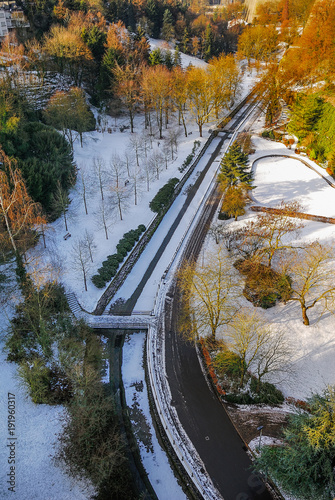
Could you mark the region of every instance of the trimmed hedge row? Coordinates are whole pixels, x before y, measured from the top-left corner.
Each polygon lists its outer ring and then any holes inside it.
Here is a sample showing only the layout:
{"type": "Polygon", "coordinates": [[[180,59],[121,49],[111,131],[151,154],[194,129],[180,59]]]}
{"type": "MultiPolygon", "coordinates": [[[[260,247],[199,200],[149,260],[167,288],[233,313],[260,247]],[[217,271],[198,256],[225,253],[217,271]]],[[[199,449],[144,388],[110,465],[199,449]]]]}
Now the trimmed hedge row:
{"type": "Polygon", "coordinates": [[[156,213],[161,213],[169,204],[173,198],[174,193],[176,184],[179,182],[179,178],[171,178],[157,193],[154,197],[149,204],[151,210],[156,213]]]}
{"type": "Polygon", "coordinates": [[[189,166],[193,159],[195,155],[195,152],[198,147],[200,147],[200,143],[201,144],[199,140],[195,140],[194,143],[192,150],[192,152],[188,155],[183,163],[178,169],[181,173],[189,166]]]}
{"type": "Polygon", "coordinates": [[[102,262],[102,266],[98,269],[97,274],[92,277],[92,281],[94,285],[98,288],[103,288],[116,274],[119,266],[126,256],[132,249],[137,241],[139,240],[140,236],[146,229],[145,225],[140,224],[137,229],[128,231],[129,232],[125,233],[116,246],[117,250],[117,253],[107,256],[106,260],[102,262]]]}

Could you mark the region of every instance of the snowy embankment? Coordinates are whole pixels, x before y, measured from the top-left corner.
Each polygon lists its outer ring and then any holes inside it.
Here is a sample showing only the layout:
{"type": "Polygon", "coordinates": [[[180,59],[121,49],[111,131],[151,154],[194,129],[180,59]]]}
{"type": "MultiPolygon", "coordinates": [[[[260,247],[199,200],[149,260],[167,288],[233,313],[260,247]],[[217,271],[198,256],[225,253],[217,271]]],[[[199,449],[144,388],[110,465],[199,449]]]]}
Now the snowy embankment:
{"type": "MultiPolygon", "coordinates": [[[[297,399],[306,399],[314,392],[322,392],[328,384],[335,384],[335,340],[334,336],[335,316],[330,311],[319,319],[320,308],[316,306],[310,310],[311,326],[303,326],[300,305],[296,302],[289,302],[285,305],[281,303],[272,308],[261,311],[265,318],[271,323],[274,330],[284,330],[292,349],[292,354],[289,363],[290,373],[278,380],[274,375],[270,378],[283,392],[286,397],[293,397],[297,399]]],[[[286,202],[297,201],[301,204],[305,213],[335,217],[335,190],[315,172],[296,160],[285,158],[265,158],[256,162],[254,166],[254,183],[256,187],[252,193],[254,202],[272,208],[283,200],[286,202]]],[[[322,244],[335,243],[335,225],[311,221],[307,221],[299,236],[292,243],[298,245],[303,245],[318,239],[322,244]]],[[[249,160],[271,154],[294,155],[294,152],[279,143],[273,142],[254,136],[253,141],[256,152],[249,160]]],[[[325,177],[329,177],[323,169],[305,157],[300,157],[308,162],[325,177]]],[[[255,216],[248,214],[239,221],[231,223],[231,228],[238,227],[244,220],[255,216]]],[[[243,299],[243,303],[246,307],[250,307],[250,303],[243,299]]],[[[207,243],[213,247],[213,242],[209,239],[207,243]]]]}
{"type": "Polygon", "coordinates": [[[172,471],[165,452],[162,448],[158,441],[150,412],[145,375],[144,360],[145,338],[145,333],[141,332],[126,336],[125,343],[123,347],[122,376],[129,416],[131,421],[134,434],[139,446],[142,463],[148,474],[149,480],[160,500],[183,500],[187,498],[177,481],[172,471]]]}
{"type": "MultiPolygon", "coordinates": [[[[1,372],[0,397],[1,445],[0,458],[0,498],[18,500],[85,500],[92,497],[94,490],[90,484],[78,479],[74,480],[69,477],[61,466],[55,464],[54,459],[58,447],[57,438],[62,429],[62,420],[64,416],[64,410],[62,406],[37,405],[31,401],[26,389],[18,375],[16,364],[5,362],[6,357],[2,350],[3,344],[1,340],[0,359],[1,372]]],[[[6,330],[13,311],[9,308],[2,307],[0,314],[1,337],[6,330]]]]}

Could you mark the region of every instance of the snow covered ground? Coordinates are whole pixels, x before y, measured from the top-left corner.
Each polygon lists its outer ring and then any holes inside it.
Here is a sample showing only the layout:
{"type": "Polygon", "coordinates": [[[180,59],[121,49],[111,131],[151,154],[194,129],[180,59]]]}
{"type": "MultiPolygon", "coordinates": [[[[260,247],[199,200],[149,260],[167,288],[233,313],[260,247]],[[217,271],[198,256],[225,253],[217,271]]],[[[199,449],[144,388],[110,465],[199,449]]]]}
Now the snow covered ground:
{"type": "Polygon", "coordinates": [[[1,368],[0,387],[0,435],[1,439],[0,452],[0,499],[29,500],[86,500],[94,494],[94,490],[90,484],[83,481],[71,479],[66,473],[63,468],[55,464],[54,459],[57,449],[57,436],[61,432],[64,410],[62,406],[37,405],[32,402],[17,373],[17,364],[5,362],[5,355],[2,350],[3,344],[2,337],[8,325],[8,321],[12,313],[12,309],[3,307],[0,311],[1,338],[0,345],[0,364],[1,368]],[[8,428],[8,422],[15,422],[15,427],[8,428]],[[15,472],[14,476],[10,477],[9,474],[15,472]],[[15,490],[8,490],[12,486],[15,490]],[[14,483],[8,483],[11,479],[14,483]]]}
{"type": "Polygon", "coordinates": [[[145,345],[145,332],[139,332],[131,335],[127,335],[123,349],[122,375],[129,414],[135,436],[139,445],[140,452],[143,465],[148,474],[148,477],[159,499],[160,500],[183,500],[187,498],[178,483],[171,469],[165,452],[162,448],[157,439],[150,412],[145,378],[144,361],[143,357],[145,345]]]}
{"type": "MultiPolygon", "coordinates": [[[[284,395],[300,399],[306,399],[314,392],[322,392],[328,384],[335,384],[335,340],[334,336],[335,316],[329,312],[318,320],[319,307],[310,310],[311,326],[303,326],[300,305],[295,302],[289,302],[285,305],[281,303],[267,310],[261,310],[262,314],[270,321],[274,329],[284,330],[292,348],[293,353],[290,362],[292,373],[280,380],[273,376],[271,380],[283,391],[284,395]]],[[[256,162],[254,166],[254,183],[256,187],[252,194],[255,202],[269,207],[274,206],[283,201],[299,201],[305,213],[335,217],[335,189],[331,187],[315,172],[296,160],[283,158],[266,158],[256,162]]],[[[335,242],[335,225],[310,221],[306,221],[305,226],[294,243],[301,245],[318,239],[321,243],[328,243],[335,242]]],[[[267,154],[295,154],[281,144],[254,136],[253,141],[256,151],[251,160],[267,154]]],[[[304,157],[304,160],[309,162],[327,178],[327,173],[315,164],[304,157]]],[[[230,223],[232,228],[237,227],[240,221],[230,223]]],[[[250,307],[250,303],[243,299],[245,306],[250,307]]],[[[245,218],[254,217],[249,214],[245,218]]]]}

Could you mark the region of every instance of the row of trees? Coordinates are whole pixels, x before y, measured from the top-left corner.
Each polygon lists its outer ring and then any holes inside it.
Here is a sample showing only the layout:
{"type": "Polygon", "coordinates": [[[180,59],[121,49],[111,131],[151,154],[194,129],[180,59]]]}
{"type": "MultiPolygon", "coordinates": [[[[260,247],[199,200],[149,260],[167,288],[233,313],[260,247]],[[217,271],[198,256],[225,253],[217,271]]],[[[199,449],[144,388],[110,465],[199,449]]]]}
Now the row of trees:
{"type": "Polygon", "coordinates": [[[231,101],[237,97],[240,88],[241,78],[239,69],[233,57],[223,55],[212,60],[210,66],[206,69],[191,67],[186,70],[176,68],[170,71],[163,66],[145,67],[137,67],[127,66],[122,68],[118,66],[114,73],[118,82],[117,93],[120,98],[128,109],[132,132],[134,115],[139,105],[143,107],[146,118],[146,127],[152,127],[152,113],[154,113],[159,132],[159,137],[162,138],[163,130],[169,123],[169,117],[172,112],[177,112],[179,123],[183,125],[186,137],[187,133],[185,112],[187,105],[199,128],[199,132],[202,137],[202,127],[213,114],[217,119],[220,112],[230,105],[231,101]]]}

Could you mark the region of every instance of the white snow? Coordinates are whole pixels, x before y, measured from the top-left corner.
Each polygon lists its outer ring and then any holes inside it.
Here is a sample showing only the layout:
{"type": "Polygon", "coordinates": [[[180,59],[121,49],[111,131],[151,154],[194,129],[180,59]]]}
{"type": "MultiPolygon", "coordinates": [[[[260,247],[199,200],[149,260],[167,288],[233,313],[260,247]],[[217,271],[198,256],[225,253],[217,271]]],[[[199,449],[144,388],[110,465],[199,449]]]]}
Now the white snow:
{"type": "MultiPolygon", "coordinates": [[[[29,500],[85,500],[92,497],[94,489],[89,483],[71,478],[67,475],[63,467],[55,464],[54,457],[58,449],[57,438],[62,429],[62,421],[64,414],[64,408],[60,406],[38,405],[32,402],[26,389],[17,373],[17,364],[6,362],[3,350],[3,338],[0,342],[0,363],[1,367],[0,390],[0,407],[1,437],[0,460],[0,499],[29,500]],[[8,428],[8,393],[15,395],[15,426],[14,435],[10,435],[8,428]],[[15,491],[8,490],[12,485],[7,482],[9,478],[8,473],[15,471],[15,491]],[[16,443],[12,447],[12,451],[15,455],[10,456],[10,443],[16,443]],[[14,458],[15,463],[7,463],[14,458]],[[11,466],[16,468],[10,470],[11,466]]],[[[13,311],[3,306],[0,310],[0,322],[2,336],[8,326],[8,321],[13,311]]]]}
{"type": "Polygon", "coordinates": [[[143,355],[145,346],[145,332],[140,332],[126,336],[125,343],[123,349],[122,374],[126,398],[126,402],[129,409],[130,417],[135,435],[139,446],[142,462],[144,467],[148,473],[148,477],[157,495],[160,500],[183,500],[187,498],[177,481],[172,471],[165,453],[157,439],[150,412],[145,376],[143,355]],[[144,437],[142,429],[147,427],[144,437]]]}
{"type": "MultiPolygon", "coordinates": [[[[329,385],[335,384],[335,340],[334,336],[335,316],[329,312],[319,319],[320,308],[316,306],[310,310],[311,326],[304,326],[302,322],[301,309],[297,302],[289,302],[285,305],[281,303],[270,309],[262,310],[258,308],[271,323],[274,329],[284,330],[291,344],[293,353],[290,362],[291,374],[286,376],[284,380],[277,379],[274,375],[270,378],[283,392],[285,396],[304,400],[316,392],[321,392],[329,385]]],[[[299,201],[303,207],[303,212],[315,215],[321,215],[335,217],[335,189],[330,186],[315,172],[296,160],[284,158],[266,158],[256,162],[254,166],[255,177],[253,182],[256,187],[252,193],[254,201],[265,206],[274,206],[282,201],[299,201]]],[[[335,241],[335,225],[310,221],[306,221],[305,226],[300,235],[293,243],[301,245],[318,239],[321,243],[330,243],[335,241]]],[[[256,151],[251,160],[270,154],[294,155],[294,152],[288,149],[282,144],[263,139],[257,136],[253,136],[253,141],[256,151]]],[[[325,177],[329,178],[326,171],[311,161],[303,157],[310,164],[325,177]]],[[[250,303],[244,300],[244,304],[250,308],[250,303]]],[[[232,222],[232,228],[239,223],[232,222]]]]}

